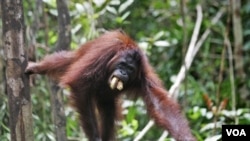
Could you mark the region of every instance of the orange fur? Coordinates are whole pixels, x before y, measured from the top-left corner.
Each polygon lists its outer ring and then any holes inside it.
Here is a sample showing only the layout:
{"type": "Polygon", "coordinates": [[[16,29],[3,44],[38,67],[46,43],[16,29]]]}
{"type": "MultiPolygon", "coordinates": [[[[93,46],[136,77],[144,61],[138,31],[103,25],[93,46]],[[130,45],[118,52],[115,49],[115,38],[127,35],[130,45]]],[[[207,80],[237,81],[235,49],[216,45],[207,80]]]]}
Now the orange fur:
{"type": "Polygon", "coordinates": [[[109,141],[114,140],[114,125],[119,116],[121,111],[118,105],[118,101],[119,95],[123,93],[131,95],[141,96],[145,102],[149,114],[155,121],[157,125],[169,131],[174,138],[179,141],[195,141],[195,140],[191,133],[188,123],[182,114],[177,102],[169,97],[167,92],[164,88],[161,81],[155,73],[149,63],[146,57],[133,40],[131,39],[125,34],[118,31],[113,31],[107,33],[92,41],[88,42],[75,51],[67,52],[61,52],[50,55],[40,62],[27,67],[26,72],[29,73],[34,73],[47,74],[59,80],[62,85],[68,85],[71,89],[71,98],[73,104],[80,116],[81,125],[90,141],[109,141]],[[133,81],[126,85],[122,91],[111,90],[107,82],[114,66],[119,58],[127,56],[129,54],[133,54],[138,69],[136,73],[136,77],[133,81]],[[100,125],[96,120],[101,118],[100,125]],[[94,111],[97,107],[98,112],[94,111]]]}

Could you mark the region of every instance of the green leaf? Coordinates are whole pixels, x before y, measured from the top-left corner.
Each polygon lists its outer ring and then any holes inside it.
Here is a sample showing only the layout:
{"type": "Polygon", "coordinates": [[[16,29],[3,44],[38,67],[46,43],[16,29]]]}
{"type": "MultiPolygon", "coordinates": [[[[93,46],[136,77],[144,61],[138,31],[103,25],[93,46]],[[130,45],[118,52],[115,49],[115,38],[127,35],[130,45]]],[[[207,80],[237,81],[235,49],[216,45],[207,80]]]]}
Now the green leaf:
{"type": "Polygon", "coordinates": [[[118,10],[119,13],[121,13],[125,11],[130,5],[133,5],[131,4],[135,1],[133,0],[128,0],[123,3],[121,5],[118,10]]]}

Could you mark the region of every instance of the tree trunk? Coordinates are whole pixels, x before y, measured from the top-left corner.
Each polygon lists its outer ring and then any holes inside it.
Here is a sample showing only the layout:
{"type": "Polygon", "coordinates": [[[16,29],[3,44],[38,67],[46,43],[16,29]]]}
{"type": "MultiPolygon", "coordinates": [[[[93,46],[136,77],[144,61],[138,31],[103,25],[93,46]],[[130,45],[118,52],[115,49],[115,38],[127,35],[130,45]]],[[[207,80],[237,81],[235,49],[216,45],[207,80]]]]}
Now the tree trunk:
{"type": "MultiPolygon", "coordinates": [[[[52,114],[53,122],[55,126],[55,130],[56,140],[59,141],[65,141],[67,140],[66,133],[66,119],[64,111],[63,95],[62,92],[56,83],[52,82],[51,87],[51,96],[52,114]]],[[[70,46],[71,40],[71,33],[70,22],[70,18],[67,6],[66,0],[57,0],[58,21],[58,39],[56,49],[56,51],[64,50],[68,50],[70,46]]]]}
{"type": "Polygon", "coordinates": [[[235,75],[238,82],[237,87],[238,88],[237,92],[241,94],[241,97],[245,99],[248,94],[248,92],[246,88],[246,74],[244,70],[244,66],[243,51],[243,33],[242,29],[241,12],[240,14],[241,6],[241,0],[231,0],[232,10],[233,27],[234,43],[234,53],[235,59],[234,57],[235,67],[235,71],[236,75],[235,75]]]}
{"type": "Polygon", "coordinates": [[[27,59],[26,54],[24,50],[25,39],[24,38],[24,24],[23,13],[22,0],[1,0],[2,12],[3,20],[2,18],[3,24],[3,37],[5,56],[6,66],[6,70],[5,74],[6,74],[7,91],[9,107],[10,117],[9,121],[11,134],[11,141],[34,141],[33,135],[32,116],[31,104],[29,92],[29,80],[28,76],[24,74],[24,70],[27,64],[27,59]]]}

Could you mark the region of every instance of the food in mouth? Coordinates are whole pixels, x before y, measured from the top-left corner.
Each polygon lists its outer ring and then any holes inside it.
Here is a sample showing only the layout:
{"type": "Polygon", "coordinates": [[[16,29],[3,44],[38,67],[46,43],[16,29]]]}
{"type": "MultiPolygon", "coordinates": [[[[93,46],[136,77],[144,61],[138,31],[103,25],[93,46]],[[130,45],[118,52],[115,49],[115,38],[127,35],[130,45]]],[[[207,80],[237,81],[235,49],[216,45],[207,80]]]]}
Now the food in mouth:
{"type": "Polygon", "coordinates": [[[110,87],[112,90],[117,89],[121,91],[123,88],[123,82],[118,78],[114,76],[111,80],[110,85],[110,87]]]}

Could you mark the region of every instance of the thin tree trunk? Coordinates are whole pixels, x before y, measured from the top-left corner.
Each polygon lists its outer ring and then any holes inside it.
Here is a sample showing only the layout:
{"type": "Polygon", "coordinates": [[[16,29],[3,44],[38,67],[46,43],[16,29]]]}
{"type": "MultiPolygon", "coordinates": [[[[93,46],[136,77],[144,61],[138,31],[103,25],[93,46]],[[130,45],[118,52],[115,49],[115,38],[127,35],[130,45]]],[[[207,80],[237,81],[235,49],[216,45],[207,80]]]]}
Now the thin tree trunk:
{"type": "Polygon", "coordinates": [[[3,38],[5,55],[6,67],[6,71],[7,91],[9,107],[10,117],[9,121],[11,134],[11,141],[34,141],[33,133],[31,105],[29,90],[29,80],[28,76],[24,74],[24,70],[27,64],[27,57],[24,48],[25,41],[24,37],[24,24],[23,13],[22,0],[1,0],[2,12],[3,20],[2,18],[3,24],[3,38]]]}
{"type": "Polygon", "coordinates": [[[241,12],[240,14],[241,6],[241,0],[231,0],[232,12],[233,26],[234,44],[234,53],[235,59],[234,57],[236,78],[237,79],[239,83],[237,84],[238,86],[238,94],[239,92],[244,99],[247,96],[248,92],[246,88],[246,74],[244,70],[244,60],[242,55],[243,53],[243,33],[242,29],[241,12]]]}
{"type": "Polygon", "coordinates": [[[57,4],[58,18],[58,27],[59,25],[58,32],[58,38],[56,50],[68,50],[70,48],[71,38],[71,34],[70,19],[69,12],[67,6],[67,0],[57,0],[57,4]]]}
{"type": "MultiPolygon", "coordinates": [[[[66,119],[64,111],[63,95],[62,92],[56,83],[52,82],[51,87],[52,94],[51,95],[52,114],[53,120],[55,127],[56,140],[59,141],[65,141],[67,140],[66,133],[66,119]]],[[[71,41],[71,37],[70,18],[67,6],[66,0],[57,0],[58,21],[58,39],[56,49],[56,51],[64,50],[68,50],[70,46],[71,41]]]]}

